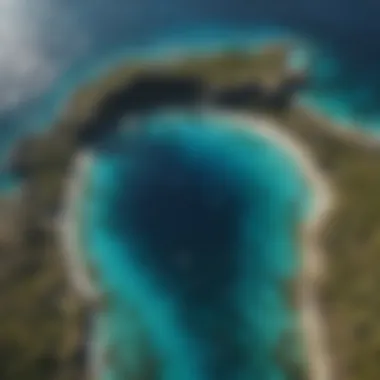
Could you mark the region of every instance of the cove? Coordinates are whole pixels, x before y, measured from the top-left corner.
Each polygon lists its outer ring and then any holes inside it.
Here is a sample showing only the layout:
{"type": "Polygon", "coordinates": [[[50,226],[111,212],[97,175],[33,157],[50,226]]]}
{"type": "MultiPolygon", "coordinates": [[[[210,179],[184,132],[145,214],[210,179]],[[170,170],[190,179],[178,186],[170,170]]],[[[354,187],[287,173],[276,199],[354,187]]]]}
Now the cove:
{"type": "Polygon", "coordinates": [[[142,376],[148,368],[161,374],[149,378],[173,380],[285,379],[285,374],[274,358],[274,353],[283,333],[297,326],[297,313],[286,303],[283,281],[296,275],[299,268],[299,253],[294,231],[304,214],[308,196],[305,180],[287,154],[264,138],[247,131],[239,132],[231,126],[221,126],[212,115],[156,114],[135,119],[136,128],[127,128],[98,145],[88,182],[90,193],[83,207],[87,259],[99,273],[99,287],[106,292],[108,301],[105,313],[104,340],[113,353],[100,379],[123,379],[125,375],[142,376]]]}

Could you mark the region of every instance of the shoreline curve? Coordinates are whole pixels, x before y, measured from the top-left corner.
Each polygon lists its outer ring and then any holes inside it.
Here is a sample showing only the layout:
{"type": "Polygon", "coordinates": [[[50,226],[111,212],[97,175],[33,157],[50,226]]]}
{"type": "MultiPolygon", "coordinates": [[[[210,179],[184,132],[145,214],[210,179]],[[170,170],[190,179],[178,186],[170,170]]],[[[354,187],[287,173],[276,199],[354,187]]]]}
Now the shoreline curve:
{"type": "MultiPolygon", "coordinates": [[[[319,311],[318,298],[317,294],[324,269],[322,254],[318,239],[327,213],[331,210],[334,197],[331,187],[324,176],[313,162],[310,152],[286,132],[282,131],[280,126],[268,118],[263,117],[212,110],[212,117],[222,118],[223,123],[228,120],[231,125],[267,139],[292,158],[305,177],[313,194],[312,200],[313,204],[311,212],[307,217],[306,222],[302,224],[302,235],[301,248],[302,262],[299,291],[302,336],[306,347],[308,363],[308,374],[311,380],[333,380],[331,360],[326,343],[326,333],[322,316],[319,311]]],[[[72,284],[81,296],[92,304],[99,302],[100,295],[92,280],[84,259],[80,235],[80,228],[81,219],[78,215],[85,192],[86,184],[93,160],[92,152],[82,151],[72,158],[71,174],[68,179],[62,216],[59,222],[60,234],[65,254],[65,260],[72,284]]],[[[102,349],[96,342],[92,342],[89,357],[89,370],[92,379],[96,379],[101,372],[102,362],[102,349]]]]}
{"type": "Polygon", "coordinates": [[[219,111],[218,113],[224,120],[228,119],[239,128],[250,129],[253,133],[269,140],[292,158],[305,177],[313,194],[312,201],[313,203],[311,213],[307,216],[307,220],[302,225],[302,237],[301,246],[302,264],[300,276],[299,290],[300,310],[303,340],[306,346],[308,365],[308,373],[310,380],[334,380],[333,374],[332,359],[328,349],[325,323],[319,310],[318,293],[324,270],[324,265],[321,248],[319,242],[320,233],[327,215],[333,209],[334,199],[333,190],[325,177],[313,162],[312,155],[304,146],[288,133],[283,132],[276,122],[264,117],[249,114],[231,115],[219,111]]]}

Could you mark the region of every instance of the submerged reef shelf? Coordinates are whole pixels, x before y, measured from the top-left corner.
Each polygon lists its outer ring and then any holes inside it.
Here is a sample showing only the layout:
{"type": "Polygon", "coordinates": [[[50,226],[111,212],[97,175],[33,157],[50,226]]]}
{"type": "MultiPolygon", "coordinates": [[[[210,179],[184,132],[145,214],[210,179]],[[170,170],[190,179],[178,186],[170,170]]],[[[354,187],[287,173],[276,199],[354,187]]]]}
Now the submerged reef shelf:
{"type": "Polygon", "coordinates": [[[288,72],[286,65],[287,49],[279,44],[255,53],[227,53],[164,64],[143,62],[132,67],[126,65],[111,72],[98,81],[89,84],[76,93],[57,122],[43,134],[26,141],[15,150],[11,164],[12,169],[24,180],[19,198],[14,201],[2,200],[11,209],[12,219],[2,211],[2,223],[18,234],[4,234],[0,241],[2,252],[12,252],[5,261],[9,267],[4,284],[0,306],[9,312],[0,326],[1,346],[1,378],[5,380],[17,378],[79,380],[85,377],[86,356],[83,352],[84,343],[88,338],[83,325],[93,311],[78,289],[72,289],[68,276],[61,271],[65,253],[59,243],[57,224],[61,210],[71,163],[81,149],[92,146],[113,130],[124,117],[159,107],[223,108],[251,116],[259,115],[273,121],[280,129],[308,151],[315,166],[325,177],[336,197],[334,208],[325,218],[324,228],[318,237],[322,246],[326,263],[323,280],[319,287],[321,310],[328,334],[329,353],[332,359],[335,380],[379,380],[380,368],[377,363],[380,327],[377,316],[377,293],[379,272],[380,180],[375,174],[380,171],[380,147],[371,143],[361,134],[342,130],[294,102],[297,89],[305,84],[305,76],[288,72]],[[163,89],[168,89],[164,98],[154,98],[150,94],[160,95],[163,89]],[[46,302],[52,307],[51,314],[46,312],[46,302]],[[184,94],[178,98],[178,90],[184,94]]]}

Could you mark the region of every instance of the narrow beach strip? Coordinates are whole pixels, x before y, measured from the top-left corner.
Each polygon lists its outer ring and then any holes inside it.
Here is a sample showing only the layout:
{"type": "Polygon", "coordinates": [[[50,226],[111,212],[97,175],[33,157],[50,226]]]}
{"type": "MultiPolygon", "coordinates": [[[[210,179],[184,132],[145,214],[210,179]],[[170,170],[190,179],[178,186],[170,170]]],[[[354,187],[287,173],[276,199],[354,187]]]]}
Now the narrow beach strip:
{"type": "Polygon", "coordinates": [[[291,157],[302,172],[310,185],[313,196],[313,206],[306,222],[302,224],[303,229],[301,245],[302,259],[302,266],[299,285],[300,309],[303,334],[303,338],[306,346],[308,363],[308,373],[310,380],[333,380],[332,358],[327,343],[327,333],[318,300],[318,293],[324,270],[323,254],[319,240],[326,216],[332,208],[334,196],[333,192],[325,177],[313,162],[313,158],[308,149],[287,134],[280,125],[262,116],[254,116],[247,114],[235,114],[219,111],[214,114],[223,121],[233,126],[263,137],[271,141],[291,157]]]}
{"type": "Polygon", "coordinates": [[[301,96],[296,102],[297,112],[300,112],[304,114],[311,120],[317,121],[320,128],[328,129],[328,133],[341,141],[351,145],[355,144],[356,146],[371,150],[380,150],[380,140],[379,136],[372,133],[367,133],[366,130],[359,127],[360,123],[346,122],[340,122],[329,119],[329,113],[319,109],[308,102],[304,101],[301,96]]]}
{"type": "Polygon", "coordinates": [[[81,151],[76,154],[71,160],[72,164],[69,170],[62,208],[62,212],[58,223],[59,235],[61,239],[62,248],[65,254],[65,263],[70,281],[76,292],[86,301],[95,302],[99,299],[99,295],[91,279],[84,255],[84,246],[81,231],[83,201],[86,195],[85,191],[93,160],[91,152],[81,151]]]}
{"type": "Polygon", "coordinates": [[[90,340],[85,344],[88,348],[87,356],[86,371],[90,380],[99,379],[101,372],[102,374],[104,351],[103,342],[100,338],[103,331],[103,322],[101,316],[97,315],[96,308],[100,301],[100,293],[97,289],[91,277],[88,265],[86,264],[85,249],[85,244],[83,240],[83,208],[84,200],[87,195],[86,189],[88,185],[88,180],[93,162],[93,153],[89,151],[79,151],[71,160],[71,166],[68,173],[61,213],[57,227],[63,253],[63,258],[67,273],[70,283],[74,290],[83,300],[87,304],[94,307],[94,315],[91,316],[90,325],[91,337],[86,337],[90,340]]]}

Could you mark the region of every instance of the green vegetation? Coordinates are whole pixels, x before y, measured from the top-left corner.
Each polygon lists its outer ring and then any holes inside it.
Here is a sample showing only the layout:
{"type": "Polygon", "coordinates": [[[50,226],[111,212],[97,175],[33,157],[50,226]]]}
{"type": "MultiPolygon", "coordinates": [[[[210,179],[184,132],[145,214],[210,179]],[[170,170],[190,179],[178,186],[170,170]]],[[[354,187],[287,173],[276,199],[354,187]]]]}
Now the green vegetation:
{"type": "Polygon", "coordinates": [[[323,313],[328,327],[329,338],[335,366],[336,379],[353,380],[374,380],[380,378],[380,367],[377,360],[380,349],[380,326],[379,319],[380,305],[377,294],[379,289],[380,267],[380,184],[380,147],[371,149],[360,135],[347,133],[345,137],[330,129],[326,121],[309,115],[303,109],[295,106],[280,115],[273,115],[287,131],[304,144],[311,152],[315,163],[325,174],[337,196],[335,208],[328,217],[325,229],[320,237],[324,248],[327,267],[326,280],[320,295],[323,313]]]}
{"type": "Polygon", "coordinates": [[[1,264],[0,284],[1,288],[0,301],[0,379],[26,379],[30,380],[51,379],[84,379],[83,366],[75,365],[81,353],[84,331],[83,327],[89,317],[84,304],[70,288],[61,264],[59,250],[52,233],[39,229],[37,219],[29,215],[30,219],[23,218],[25,210],[18,209],[23,202],[16,201],[10,210],[5,210],[6,206],[2,207],[0,230],[4,233],[0,238],[0,252],[1,264]]]}
{"type": "MultiPolygon", "coordinates": [[[[31,140],[17,154],[16,160],[24,169],[25,181],[20,199],[12,203],[6,199],[0,215],[0,254],[2,265],[0,276],[0,376],[2,380],[38,379],[83,380],[84,362],[77,357],[84,338],[83,322],[88,316],[86,303],[72,291],[63,272],[62,257],[53,223],[55,214],[59,210],[70,163],[79,147],[77,134],[101,116],[103,101],[126,86],[134,75],[152,70],[198,76],[211,85],[227,85],[257,80],[269,88],[275,86],[286,74],[285,66],[286,48],[274,46],[259,54],[236,52],[175,62],[148,64],[141,62],[128,67],[122,66],[95,82],[85,86],[74,95],[61,118],[43,135],[31,140]]],[[[294,105],[283,111],[253,108],[246,111],[263,114],[278,121],[280,126],[309,149],[316,165],[324,172],[337,194],[337,203],[326,224],[326,228],[321,237],[326,254],[328,272],[326,281],[320,295],[329,334],[338,380],[378,380],[380,376],[378,361],[380,350],[380,303],[377,295],[380,285],[380,178],[380,150],[367,149],[359,137],[344,137],[331,128],[328,121],[312,116],[300,107],[294,105]]],[[[292,366],[293,379],[303,378],[303,372],[292,366]]],[[[152,370],[144,379],[157,380],[152,370]]]]}

